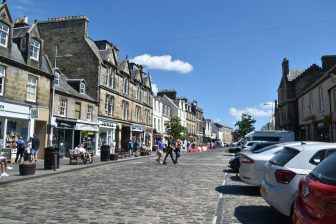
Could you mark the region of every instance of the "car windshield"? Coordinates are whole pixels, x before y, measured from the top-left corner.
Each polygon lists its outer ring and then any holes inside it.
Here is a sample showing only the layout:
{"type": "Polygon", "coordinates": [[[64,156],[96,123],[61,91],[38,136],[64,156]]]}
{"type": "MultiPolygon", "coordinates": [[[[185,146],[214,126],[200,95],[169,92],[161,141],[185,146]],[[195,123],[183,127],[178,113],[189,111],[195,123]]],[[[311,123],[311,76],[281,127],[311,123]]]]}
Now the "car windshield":
{"type": "Polygon", "coordinates": [[[279,146],[276,145],[271,145],[257,150],[252,150],[253,153],[259,153],[275,148],[279,146]]]}
{"type": "Polygon", "coordinates": [[[336,153],[333,153],[333,154],[319,164],[310,174],[310,178],[317,181],[322,183],[331,185],[336,186],[336,153]]]}
{"type": "Polygon", "coordinates": [[[269,162],[272,164],[280,166],[283,166],[298,154],[300,151],[296,149],[288,147],[286,147],[278,153],[273,157],[271,158],[269,162]]]}

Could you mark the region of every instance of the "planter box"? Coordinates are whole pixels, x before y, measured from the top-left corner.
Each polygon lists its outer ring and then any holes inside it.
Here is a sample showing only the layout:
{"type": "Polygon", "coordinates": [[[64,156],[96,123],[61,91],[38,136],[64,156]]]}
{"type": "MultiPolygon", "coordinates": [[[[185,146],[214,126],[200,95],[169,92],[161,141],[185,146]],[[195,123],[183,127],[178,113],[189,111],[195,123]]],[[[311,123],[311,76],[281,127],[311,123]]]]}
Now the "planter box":
{"type": "Polygon", "coordinates": [[[34,175],[35,173],[36,167],[36,163],[31,163],[27,164],[19,164],[19,171],[20,175],[34,175]]]}
{"type": "Polygon", "coordinates": [[[112,153],[114,154],[110,154],[110,160],[118,160],[118,154],[116,153],[112,153]]]}

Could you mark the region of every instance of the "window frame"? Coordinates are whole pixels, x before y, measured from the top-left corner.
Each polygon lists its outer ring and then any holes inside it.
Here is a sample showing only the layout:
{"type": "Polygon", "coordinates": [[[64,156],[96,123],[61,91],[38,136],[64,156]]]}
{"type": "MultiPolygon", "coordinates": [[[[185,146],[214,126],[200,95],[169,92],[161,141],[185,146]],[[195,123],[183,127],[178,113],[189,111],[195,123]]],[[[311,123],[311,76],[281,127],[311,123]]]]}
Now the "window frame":
{"type": "Polygon", "coordinates": [[[31,39],[30,47],[29,50],[29,54],[30,58],[34,60],[39,61],[40,52],[41,44],[38,40],[35,39],[31,39]]]}
{"type": "Polygon", "coordinates": [[[55,72],[54,79],[54,86],[59,86],[59,80],[60,74],[57,72],[55,72]]]}
{"type": "Polygon", "coordinates": [[[81,94],[85,94],[86,87],[85,83],[81,82],[80,85],[79,91],[81,94]]]}
{"type": "Polygon", "coordinates": [[[0,65],[0,72],[2,67],[3,69],[3,73],[0,73],[0,81],[1,79],[0,84],[0,96],[3,96],[4,94],[5,81],[6,71],[6,67],[2,65],[0,65]]]}
{"type": "Polygon", "coordinates": [[[325,107],[324,109],[324,104],[323,91],[323,87],[321,86],[319,86],[319,107],[320,111],[324,111],[325,107]]]}
{"type": "Polygon", "coordinates": [[[28,74],[26,88],[26,100],[30,102],[36,102],[37,98],[38,82],[38,77],[34,75],[28,74]],[[35,98],[31,99],[28,97],[32,94],[27,90],[29,89],[34,89],[34,97],[35,98]],[[35,79],[35,83],[31,82],[29,82],[29,78],[31,77],[35,79]]]}
{"type": "Polygon", "coordinates": [[[89,105],[88,104],[87,110],[88,108],[87,113],[87,119],[88,121],[92,121],[93,110],[93,106],[89,105]]]}
{"type": "Polygon", "coordinates": [[[7,49],[8,45],[9,35],[10,29],[8,28],[10,28],[7,24],[0,22],[0,46],[6,47],[7,49]],[[5,42],[3,45],[2,40],[5,40],[5,42]],[[7,30],[4,29],[7,28],[7,30]],[[4,37],[3,35],[4,33],[4,37]]]}
{"type": "Polygon", "coordinates": [[[80,120],[81,118],[81,103],[79,102],[75,102],[75,118],[80,120]],[[79,106],[79,111],[77,107],[77,106],[79,106]],[[77,115],[78,113],[78,117],[77,115]]]}
{"type": "Polygon", "coordinates": [[[66,117],[67,113],[67,99],[61,99],[59,105],[60,109],[59,114],[61,117],[66,117]],[[63,115],[62,113],[63,110],[63,115]]]}
{"type": "Polygon", "coordinates": [[[128,102],[126,101],[122,101],[122,119],[124,120],[128,120],[128,102]]]}

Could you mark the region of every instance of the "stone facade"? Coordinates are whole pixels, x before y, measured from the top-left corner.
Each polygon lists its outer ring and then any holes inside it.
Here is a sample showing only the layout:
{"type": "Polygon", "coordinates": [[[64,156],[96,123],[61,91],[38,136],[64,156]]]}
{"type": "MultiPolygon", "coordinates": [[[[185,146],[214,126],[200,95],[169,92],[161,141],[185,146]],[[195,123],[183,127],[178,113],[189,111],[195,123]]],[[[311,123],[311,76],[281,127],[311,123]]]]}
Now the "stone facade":
{"type": "Polygon", "coordinates": [[[98,119],[102,124],[107,122],[111,125],[103,127],[108,136],[112,135],[112,138],[103,144],[109,144],[114,140],[118,148],[125,148],[130,139],[136,138],[140,141],[145,141],[151,148],[152,122],[152,101],[153,93],[151,87],[151,81],[149,75],[143,72],[142,66],[131,63],[127,59],[121,60],[118,58],[119,50],[116,46],[106,40],[96,41],[91,40],[88,36],[88,18],[84,16],[73,16],[50,19],[46,21],[39,22],[46,45],[45,49],[51,56],[55,54],[55,46],[59,47],[57,55],[71,54],[73,56],[69,58],[58,57],[57,62],[57,67],[60,67],[70,78],[77,79],[84,79],[88,83],[87,90],[87,94],[92,97],[99,103],[98,114],[98,119]]]}
{"type": "Polygon", "coordinates": [[[48,57],[44,53],[44,42],[40,34],[38,24],[29,25],[27,16],[13,22],[6,1],[0,5],[0,12],[1,16],[0,21],[1,24],[7,32],[5,35],[5,41],[0,44],[0,128],[1,132],[0,141],[2,144],[0,147],[7,148],[13,147],[11,140],[22,135],[25,141],[35,133],[41,142],[38,157],[41,158],[44,156],[44,148],[47,143],[47,124],[49,123],[50,115],[49,109],[50,103],[50,90],[52,73],[48,57]]]}

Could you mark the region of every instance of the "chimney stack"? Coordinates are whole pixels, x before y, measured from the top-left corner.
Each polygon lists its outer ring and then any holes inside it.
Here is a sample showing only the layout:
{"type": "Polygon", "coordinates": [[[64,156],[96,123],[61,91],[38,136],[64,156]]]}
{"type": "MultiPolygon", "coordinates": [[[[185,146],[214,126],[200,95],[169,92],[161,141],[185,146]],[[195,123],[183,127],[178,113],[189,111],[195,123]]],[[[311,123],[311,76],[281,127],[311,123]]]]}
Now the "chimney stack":
{"type": "Polygon", "coordinates": [[[287,76],[289,73],[289,63],[287,58],[284,58],[282,64],[282,74],[283,76],[287,76]]]}
{"type": "Polygon", "coordinates": [[[322,63],[322,67],[323,71],[326,71],[333,67],[335,64],[336,66],[336,55],[325,55],[324,57],[323,55],[321,59],[322,63]]]}

